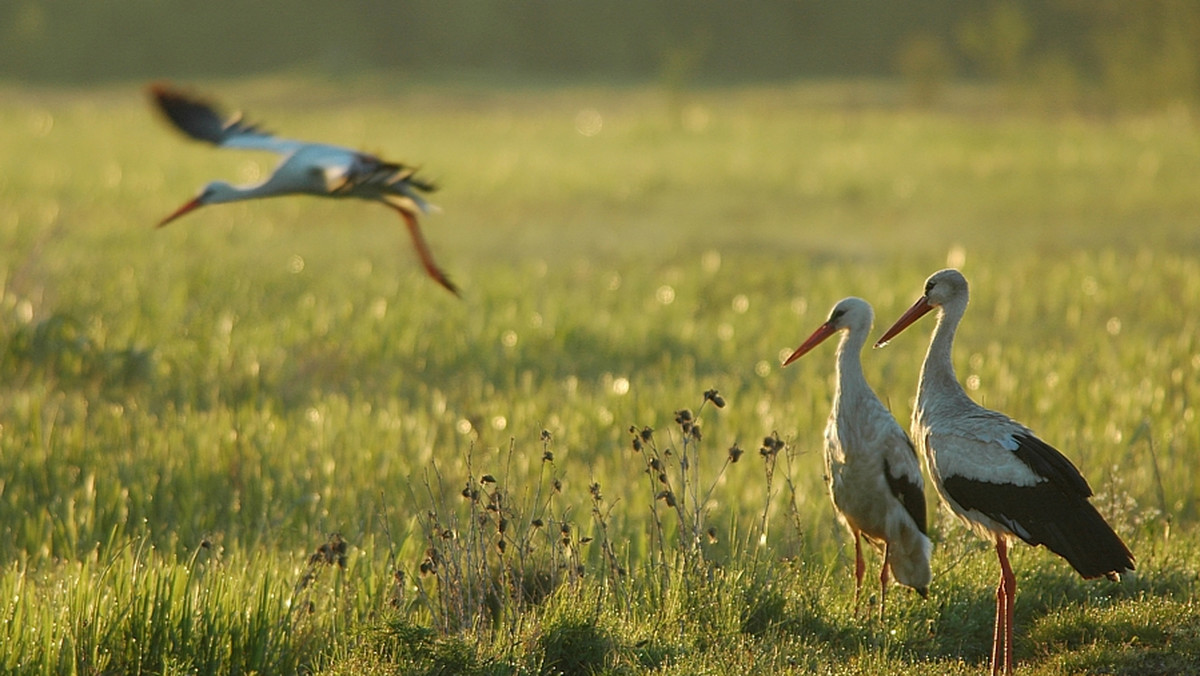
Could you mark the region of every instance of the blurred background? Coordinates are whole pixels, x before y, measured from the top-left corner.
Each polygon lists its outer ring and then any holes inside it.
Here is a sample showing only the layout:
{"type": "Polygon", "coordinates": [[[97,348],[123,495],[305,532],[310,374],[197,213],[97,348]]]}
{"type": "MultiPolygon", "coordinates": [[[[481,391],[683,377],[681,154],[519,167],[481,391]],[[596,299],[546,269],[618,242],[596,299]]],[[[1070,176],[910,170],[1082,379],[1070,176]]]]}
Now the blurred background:
{"type": "Polygon", "coordinates": [[[287,72],[344,77],[367,72],[414,80],[528,78],[622,83],[657,82],[669,87],[830,77],[900,78],[910,101],[936,104],[947,82],[960,79],[1001,84],[1041,105],[1062,108],[1156,107],[1180,101],[1195,102],[1200,94],[1200,3],[1193,0],[909,0],[758,0],[744,4],[709,0],[606,0],[600,3],[563,0],[418,0],[274,1],[262,2],[143,0],[98,3],[87,0],[7,0],[0,4],[0,78],[22,83],[92,83],[157,78],[217,78],[287,72]]]}

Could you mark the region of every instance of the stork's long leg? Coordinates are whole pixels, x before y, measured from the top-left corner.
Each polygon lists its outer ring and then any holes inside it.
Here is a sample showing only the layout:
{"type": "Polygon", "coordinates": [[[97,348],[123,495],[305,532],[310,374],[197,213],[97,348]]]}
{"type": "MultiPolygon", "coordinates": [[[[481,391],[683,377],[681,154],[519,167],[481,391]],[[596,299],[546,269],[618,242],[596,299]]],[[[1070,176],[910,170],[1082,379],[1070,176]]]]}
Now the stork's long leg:
{"type": "Polygon", "coordinates": [[[422,234],[415,214],[401,207],[394,205],[389,205],[396,209],[405,222],[420,260],[428,275],[445,288],[457,296],[461,295],[457,286],[450,281],[446,275],[435,263],[431,252],[422,234]]]}
{"type": "Polygon", "coordinates": [[[862,553],[861,540],[861,534],[857,532],[854,533],[855,543],[855,589],[854,606],[856,617],[858,610],[862,582],[865,572],[865,564],[862,553]]]}
{"type": "Polygon", "coordinates": [[[996,550],[1001,566],[1001,576],[996,595],[996,611],[991,666],[993,676],[1012,673],[1013,613],[1014,609],[1016,581],[1009,562],[1007,552],[1008,548],[1007,541],[1001,534],[996,537],[996,550]]]}
{"type": "Polygon", "coordinates": [[[889,578],[889,566],[890,560],[889,556],[890,550],[890,544],[885,540],[883,551],[883,560],[880,575],[881,590],[880,599],[880,609],[879,614],[881,622],[884,618],[886,603],[886,595],[889,578]]]}

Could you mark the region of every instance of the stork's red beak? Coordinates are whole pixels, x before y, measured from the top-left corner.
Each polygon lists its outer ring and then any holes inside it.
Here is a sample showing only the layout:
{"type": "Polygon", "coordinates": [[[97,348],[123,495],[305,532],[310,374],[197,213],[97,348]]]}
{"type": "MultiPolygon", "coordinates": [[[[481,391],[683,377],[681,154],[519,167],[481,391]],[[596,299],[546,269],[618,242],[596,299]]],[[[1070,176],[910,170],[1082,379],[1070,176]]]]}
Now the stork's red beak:
{"type": "Polygon", "coordinates": [[[835,333],[839,330],[828,321],[816,329],[812,335],[806,340],[783,362],[783,366],[786,366],[798,359],[816,346],[835,333]]]}
{"type": "Polygon", "coordinates": [[[159,222],[156,227],[160,228],[190,212],[203,205],[200,198],[197,197],[184,204],[171,214],[159,222]]]}
{"type": "Polygon", "coordinates": [[[887,330],[875,344],[874,347],[878,348],[884,346],[893,338],[918,319],[934,309],[934,306],[930,304],[925,296],[922,296],[887,330]]]}

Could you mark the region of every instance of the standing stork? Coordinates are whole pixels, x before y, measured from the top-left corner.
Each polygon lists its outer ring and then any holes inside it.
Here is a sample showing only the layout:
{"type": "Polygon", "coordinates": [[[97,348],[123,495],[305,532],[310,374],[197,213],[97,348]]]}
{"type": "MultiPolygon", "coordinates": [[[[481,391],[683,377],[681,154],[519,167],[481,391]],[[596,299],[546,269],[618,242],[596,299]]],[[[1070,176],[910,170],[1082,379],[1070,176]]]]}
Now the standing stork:
{"type": "Polygon", "coordinates": [[[387,162],[373,155],[334,145],[310,143],[280,138],[243,121],[240,114],[226,119],[210,104],[160,83],[149,87],[151,98],[165,118],[188,137],[224,148],[264,150],[282,155],[283,159],[267,179],[255,185],[233,186],[223,181],[212,181],[197,195],[158,223],[158,228],[202,206],[260,198],[297,194],[336,198],[355,198],[382,203],[396,210],[404,220],[420,260],[427,274],[443,287],[458,296],[458,289],[436,264],[419,228],[417,216],[435,209],[420,194],[437,190],[435,185],[416,176],[416,169],[403,164],[387,162]]]}
{"type": "Polygon", "coordinates": [[[836,352],[836,381],[832,408],[825,430],[825,477],[837,517],[849,529],[855,543],[855,605],[857,609],[865,568],[861,543],[863,536],[882,553],[880,619],[884,614],[889,568],[899,583],[915,589],[924,599],[931,581],[930,557],[932,546],[926,532],[926,505],[920,464],[911,441],[865,380],[860,357],[873,323],[873,310],[866,301],[851,296],[837,303],[824,323],[785,360],[785,367],[837,332],[843,333],[836,352]]]}
{"type": "Polygon", "coordinates": [[[912,436],[925,455],[928,468],[943,502],[974,531],[993,542],[1001,566],[991,658],[991,674],[1012,673],[1013,616],[1016,582],[1008,558],[1009,542],[1018,538],[1033,546],[1043,545],[1066,560],[1085,579],[1103,576],[1116,580],[1121,573],[1134,570],[1134,556],[1088,500],[1093,494],[1086,480],[1066,457],[1036,436],[1030,429],[999,412],[983,408],[971,400],[957,381],[951,357],[954,334],[968,304],[968,282],[959,271],[947,268],[929,276],[922,296],[879,338],[878,348],[935,307],[938,319],[920,376],[916,405],[912,419],[912,436]]]}

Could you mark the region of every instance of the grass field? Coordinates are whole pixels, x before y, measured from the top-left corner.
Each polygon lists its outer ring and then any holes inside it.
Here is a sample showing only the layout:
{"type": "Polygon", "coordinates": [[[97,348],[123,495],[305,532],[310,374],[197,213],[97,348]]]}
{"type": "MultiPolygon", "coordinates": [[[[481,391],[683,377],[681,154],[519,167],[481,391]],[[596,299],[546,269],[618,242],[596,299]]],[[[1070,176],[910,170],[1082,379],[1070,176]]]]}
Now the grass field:
{"type": "MultiPolygon", "coordinates": [[[[424,228],[437,257],[465,292],[459,301],[423,277],[395,215],[374,205],[302,199],[207,207],[159,232],[151,226],[213,177],[250,182],[272,168],[273,157],[217,151],[184,141],[153,116],[138,85],[88,90],[0,89],[0,525],[0,671],[13,673],[626,674],[965,674],[986,671],[997,568],[991,549],[939,509],[931,511],[935,577],[928,601],[893,587],[884,623],[853,611],[853,546],[835,522],[822,480],[821,439],[831,391],[832,345],[781,371],[780,358],[818,325],[838,298],[858,294],[875,304],[879,332],[918,296],[928,273],[954,264],[972,281],[972,305],[957,338],[956,366],[976,399],[1026,422],[1078,464],[1096,492],[1095,502],[1137,555],[1138,573],[1118,584],[1082,581],[1053,554],[1020,546],[1012,554],[1018,577],[1016,656],[1023,674],[1170,674],[1200,671],[1200,488],[1195,467],[1200,440],[1200,128],[1190,110],[1104,118],[1010,112],[993,92],[963,89],[938,110],[907,109],[887,87],[854,82],[665,93],[651,88],[555,88],[273,79],[206,84],[204,89],[285,135],[345,143],[414,163],[443,186],[424,228]],[[685,434],[680,409],[699,417],[702,436],[685,434]],[[771,434],[783,447],[759,453],[771,434]]],[[[931,322],[864,356],[868,378],[905,426],[931,322]]]]}

